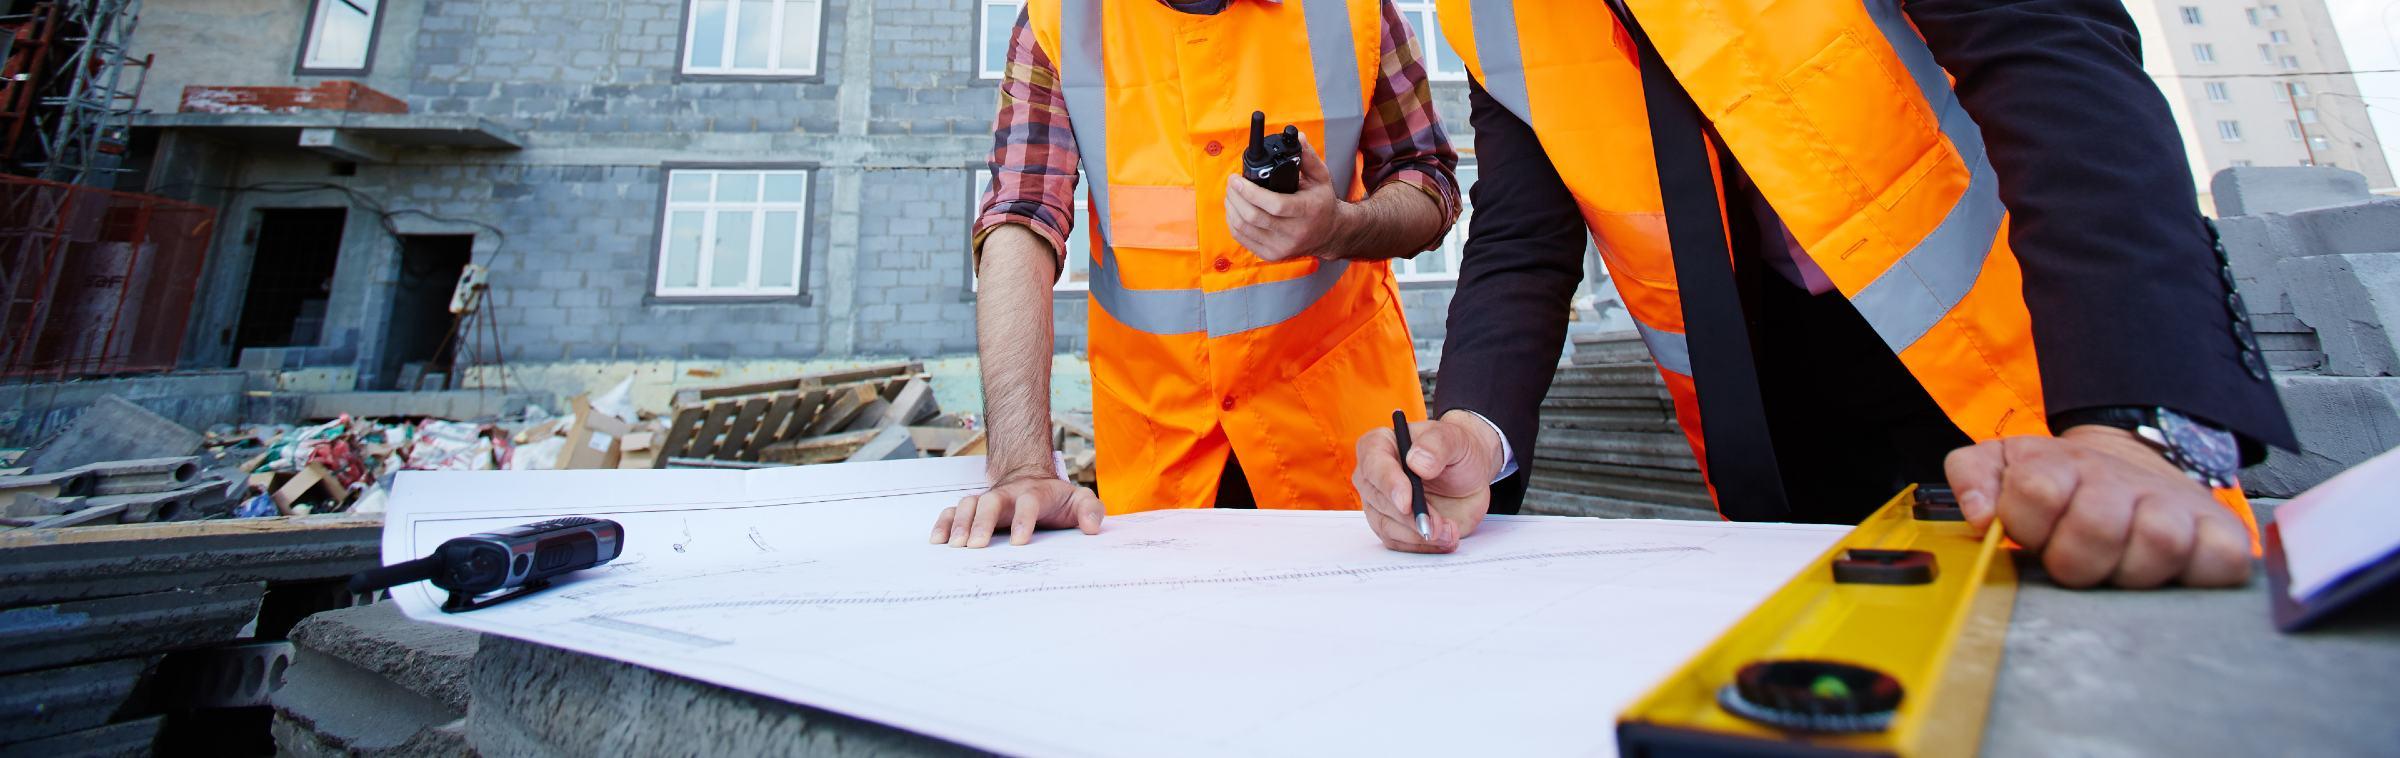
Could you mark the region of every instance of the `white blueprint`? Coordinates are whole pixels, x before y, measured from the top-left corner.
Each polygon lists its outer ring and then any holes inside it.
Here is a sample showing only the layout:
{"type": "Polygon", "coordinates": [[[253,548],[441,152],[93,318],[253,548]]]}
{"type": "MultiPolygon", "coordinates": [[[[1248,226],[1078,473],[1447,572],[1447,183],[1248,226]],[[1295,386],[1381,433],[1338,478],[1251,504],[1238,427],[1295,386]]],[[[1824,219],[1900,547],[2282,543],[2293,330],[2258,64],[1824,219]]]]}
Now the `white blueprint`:
{"type": "Polygon", "coordinates": [[[1197,510],[1110,517],[1101,535],[1045,532],[1029,546],[965,550],[925,544],[937,511],[984,486],[978,457],[736,471],[407,472],[396,485],[383,543],[387,563],[424,555],[446,538],[563,515],[603,516],[625,524],[628,547],[620,559],[527,599],[465,614],[441,614],[437,591],[422,582],[393,591],[411,617],[557,646],[855,716],[989,750],[1033,755],[1613,755],[1613,715],[1830,545],[1842,528],[1495,516],[1453,556],[1417,556],[1384,551],[1357,513],[1197,510]]]}

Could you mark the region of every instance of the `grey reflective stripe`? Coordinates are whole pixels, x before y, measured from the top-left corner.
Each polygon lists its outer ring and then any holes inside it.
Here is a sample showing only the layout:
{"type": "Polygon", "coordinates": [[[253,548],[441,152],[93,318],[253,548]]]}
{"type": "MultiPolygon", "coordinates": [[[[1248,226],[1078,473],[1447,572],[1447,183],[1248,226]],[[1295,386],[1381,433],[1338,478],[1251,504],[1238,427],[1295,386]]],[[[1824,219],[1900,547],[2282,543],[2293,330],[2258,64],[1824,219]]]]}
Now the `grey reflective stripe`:
{"type": "Polygon", "coordinates": [[[1487,93],[1528,125],[1535,123],[1531,113],[1513,0],[1472,0],[1470,21],[1480,61],[1479,82],[1487,93]]]}
{"type": "Polygon", "coordinates": [[[1635,325],[1639,335],[1650,351],[1657,365],[1664,370],[1687,377],[1692,375],[1689,349],[1686,334],[1663,331],[1642,323],[1637,318],[1635,325]]]}
{"type": "Polygon", "coordinates": [[[1852,297],[1851,301],[1895,353],[1905,350],[1938,323],[1970,292],[1978,278],[2006,214],[1979,127],[1960,105],[1945,73],[1899,7],[1898,0],[1865,0],[1866,8],[1936,114],[1940,128],[1971,172],[1969,184],[1947,216],[1910,251],[1852,297]]]}
{"type": "MultiPolygon", "coordinates": [[[[1315,272],[1303,277],[1211,292],[1194,289],[1131,289],[1124,286],[1117,267],[1108,215],[1106,79],[1102,41],[1105,0],[1063,0],[1061,42],[1068,54],[1057,64],[1085,178],[1091,185],[1094,221],[1103,243],[1101,259],[1092,269],[1089,286],[1092,297],[1110,317],[1135,330],[1158,335],[1205,332],[1213,338],[1278,324],[1300,314],[1336,285],[1348,267],[1348,261],[1322,261],[1315,272]]],[[[1324,121],[1325,144],[1318,146],[1329,173],[1345,190],[1353,169],[1358,138],[1364,122],[1364,102],[1346,2],[1304,2],[1304,15],[1324,121]]]]}

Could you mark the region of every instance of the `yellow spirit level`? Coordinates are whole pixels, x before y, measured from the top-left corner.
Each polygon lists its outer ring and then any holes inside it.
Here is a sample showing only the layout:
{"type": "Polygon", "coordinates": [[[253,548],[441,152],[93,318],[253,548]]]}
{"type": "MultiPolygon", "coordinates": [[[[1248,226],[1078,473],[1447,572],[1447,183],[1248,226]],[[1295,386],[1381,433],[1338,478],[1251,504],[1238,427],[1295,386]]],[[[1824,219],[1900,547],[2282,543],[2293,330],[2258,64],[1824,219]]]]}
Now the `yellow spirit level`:
{"type": "Polygon", "coordinates": [[[1973,754],[1979,744],[2016,589],[2016,572],[1997,524],[1977,531],[1963,519],[1948,489],[1918,485],[1900,493],[1617,719],[1619,754],[1630,757],[1705,755],[1941,756],[1973,754]]]}

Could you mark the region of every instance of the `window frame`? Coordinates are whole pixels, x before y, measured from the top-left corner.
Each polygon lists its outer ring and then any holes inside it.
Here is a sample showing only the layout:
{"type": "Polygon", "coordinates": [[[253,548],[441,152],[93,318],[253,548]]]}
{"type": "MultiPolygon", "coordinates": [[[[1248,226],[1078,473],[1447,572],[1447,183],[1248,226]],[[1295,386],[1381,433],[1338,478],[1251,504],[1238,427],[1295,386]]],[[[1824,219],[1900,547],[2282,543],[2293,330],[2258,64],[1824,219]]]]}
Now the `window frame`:
{"type": "MultiPolygon", "coordinates": [[[[811,238],[816,231],[814,215],[821,164],[811,162],[747,163],[697,162],[670,162],[659,164],[658,199],[650,248],[650,285],[645,289],[644,304],[703,304],[792,303],[804,306],[812,305],[809,270],[812,257],[811,238]],[[695,203],[709,213],[727,209],[744,210],[757,214],[753,230],[762,228],[766,211],[796,211],[799,225],[794,238],[794,282],[790,291],[752,286],[737,290],[704,286],[671,290],[665,287],[667,246],[672,242],[669,225],[672,212],[689,209],[695,202],[677,202],[670,197],[670,189],[676,172],[745,173],[759,174],[796,173],[803,176],[800,202],[767,202],[762,195],[758,200],[738,203],[710,200],[695,203]]],[[[703,222],[700,266],[695,272],[695,283],[707,282],[711,222],[703,222]]],[[[752,235],[751,280],[756,282],[764,254],[764,235],[752,235]]]]}
{"type": "Polygon", "coordinates": [[[1449,49],[1441,31],[1437,3],[1432,0],[1395,0],[1394,7],[1411,27],[1418,42],[1421,63],[1430,81],[1463,82],[1469,80],[1469,73],[1463,66],[1463,61],[1448,61],[1449,49]],[[1431,28],[1418,28],[1415,19],[1418,12],[1423,13],[1431,28]]]}
{"type": "Polygon", "coordinates": [[[2299,70],[2302,66],[2297,56],[2289,55],[2285,55],[2280,58],[2279,65],[2282,70],[2291,71],[2299,70]]]}
{"type": "MultiPolygon", "coordinates": [[[[972,300],[979,289],[979,272],[972,243],[974,226],[981,214],[982,199],[992,180],[993,172],[987,163],[978,161],[967,165],[969,179],[968,196],[966,265],[968,269],[962,300],[972,300]]],[[[1084,272],[1085,279],[1080,281],[1071,278],[1074,258],[1080,251],[1069,249],[1061,252],[1068,270],[1061,272],[1051,289],[1054,295],[1080,295],[1089,291],[1089,269],[1084,272]]],[[[1079,171],[1073,204],[1070,211],[1074,228],[1096,233],[1090,225],[1089,194],[1079,171]]],[[[1061,242],[1069,248],[1074,248],[1071,232],[1069,238],[1061,242]]],[[[1088,261],[1088,251],[1081,251],[1088,261]]]]}
{"type": "Polygon", "coordinates": [[[2203,83],[2204,89],[2204,95],[2208,102],[2217,103],[2228,103],[2232,101],[2229,85],[2225,82],[2211,81],[2203,83]]]}
{"type": "Polygon", "coordinates": [[[2179,6],[2180,15],[2185,26],[2204,26],[2202,10],[2199,6],[2187,6],[2179,6]]]}
{"type": "Polygon", "coordinates": [[[977,31],[971,40],[974,45],[970,59],[978,80],[990,81],[1003,79],[1006,75],[1007,55],[1006,42],[1003,43],[1002,58],[998,69],[984,69],[983,54],[993,30],[986,25],[989,9],[996,5],[1014,6],[1018,12],[1011,15],[1008,29],[998,30],[1001,35],[1012,33],[1015,17],[1023,15],[1026,0],[977,0],[976,9],[978,16],[976,22],[977,31]]]}
{"type": "Polygon", "coordinates": [[[2303,140],[2305,131],[2301,122],[2295,119],[2286,119],[2288,135],[2291,141],[2298,142],[2303,140]]]}
{"type": "MultiPolygon", "coordinates": [[[[770,67],[766,69],[743,69],[730,66],[694,70],[691,59],[692,45],[697,33],[697,4],[703,0],[682,0],[683,14],[677,45],[675,77],[677,81],[761,81],[823,83],[826,57],[826,29],[829,12],[827,0],[773,0],[778,18],[794,3],[815,3],[814,52],[808,59],[808,70],[802,71],[770,67]]],[[[770,55],[780,59],[782,39],[778,28],[770,55]]],[[[739,15],[738,10],[727,15],[727,27],[729,36],[739,15]]],[[[735,53],[735,47],[729,43],[723,51],[729,60],[735,53]]],[[[724,0],[730,9],[737,9],[743,0],[724,0]]]]}
{"type": "Polygon", "coordinates": [[[330,2],[347,2],[347,0],[310,0],[308,13],[302,32],[302,37],[295,59],[293,71],[295,76],[366,76],[371,74],[380,45],[381,25],[387,0],[377,0],[375,8],[369,12],[368,35],[361,66],[353,68],[310,66],[313,49],[319,37],[319,26],[323,7],[330,2]]]}
{"type": "Polygon", "coordinates": [[[2239,120],[2217,120],[2217,126],[2221,142],[2236,143],[2245,141],[2239,120]]]}
{"type": "Polygon", "coordinates": [[[2200,63],[2215,64],[2217,60],[2211,43],[2193,43],[2190,48],[2195,61],[2200,63]]]}
{"type": "Polygon", "coordinates": [[[2288,100],[2294,98],[2304,98],[2310,96],[2305,83],[2295,81],[2293,82],[2286,82],[2284,87],[2281,88],[2285,95],[2284,99],[2288,100]]]}

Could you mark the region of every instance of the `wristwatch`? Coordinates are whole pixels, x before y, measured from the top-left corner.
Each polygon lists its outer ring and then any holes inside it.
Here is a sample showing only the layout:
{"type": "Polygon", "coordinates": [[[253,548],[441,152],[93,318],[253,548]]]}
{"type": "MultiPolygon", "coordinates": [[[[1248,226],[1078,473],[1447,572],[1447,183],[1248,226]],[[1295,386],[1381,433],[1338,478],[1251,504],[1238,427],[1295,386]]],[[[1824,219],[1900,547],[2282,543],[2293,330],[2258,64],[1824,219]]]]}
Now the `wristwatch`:
{"type": "Polygon", "coordinates": [[[2080,425],[2098,425],[2122,429],[2131,432],[2196,481],[2213,489],[2235,486],[2240,460],[2239,441],[2230,431],[2166,408],[2151,406],[2113,406],[2071,410],[2052,415],[2049,421],[2054,434],[2080,425]]]}

